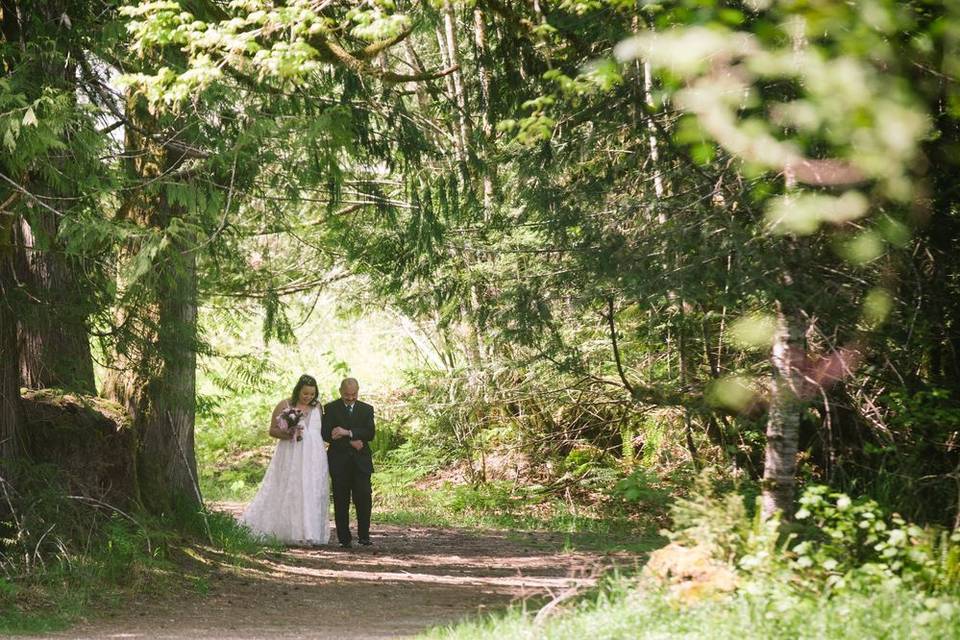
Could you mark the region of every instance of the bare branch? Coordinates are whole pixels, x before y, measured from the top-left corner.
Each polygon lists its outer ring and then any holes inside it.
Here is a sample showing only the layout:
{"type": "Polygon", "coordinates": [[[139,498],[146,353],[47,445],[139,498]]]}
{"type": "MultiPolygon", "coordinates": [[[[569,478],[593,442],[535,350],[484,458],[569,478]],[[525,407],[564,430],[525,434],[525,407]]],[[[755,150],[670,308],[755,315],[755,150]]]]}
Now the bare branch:
{"type": "Polygon", "coordinates": [[[614,300],[612,295],[607,298],[607,312],[605,315],[609,325],[613,353],[619,377],[620,377],[626,390],[631,394],[631,396],[635,395],[635,390],[633,386],[627,378],[623,367],[619,350],[615,324],[615,319],[614,300]]]}

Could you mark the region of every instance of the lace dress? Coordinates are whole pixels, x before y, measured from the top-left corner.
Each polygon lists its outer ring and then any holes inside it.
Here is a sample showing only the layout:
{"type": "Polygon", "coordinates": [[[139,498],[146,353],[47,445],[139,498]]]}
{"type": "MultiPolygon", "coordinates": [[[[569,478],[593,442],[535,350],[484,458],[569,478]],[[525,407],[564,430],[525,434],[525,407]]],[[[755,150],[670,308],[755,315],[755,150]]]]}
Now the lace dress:
{"type": "Polygon", "coordinates": [[[311,409],[300,422],[303,427],[302,440],[279,440],[258,492],[241,517],[241,521],[255,533],[265,537],[273,537],[286,544],[328,544],[330,532],[329,511],[329,476],[326,449],[321,433],[321,408],[317,406],[311,409]]]}

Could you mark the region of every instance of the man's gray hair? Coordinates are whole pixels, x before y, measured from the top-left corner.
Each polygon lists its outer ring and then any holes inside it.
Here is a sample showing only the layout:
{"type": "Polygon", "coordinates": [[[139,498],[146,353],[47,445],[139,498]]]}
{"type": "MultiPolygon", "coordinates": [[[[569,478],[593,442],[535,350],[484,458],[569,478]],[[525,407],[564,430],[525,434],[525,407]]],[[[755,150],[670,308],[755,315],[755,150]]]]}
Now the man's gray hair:
{"type": "Polygon", "coordinates": [[[342,390],[348,387],[351,387],[359,391],[359,383],[356,378],[348,377],[343,379],[340,385],[340,389],[342,390]]]}

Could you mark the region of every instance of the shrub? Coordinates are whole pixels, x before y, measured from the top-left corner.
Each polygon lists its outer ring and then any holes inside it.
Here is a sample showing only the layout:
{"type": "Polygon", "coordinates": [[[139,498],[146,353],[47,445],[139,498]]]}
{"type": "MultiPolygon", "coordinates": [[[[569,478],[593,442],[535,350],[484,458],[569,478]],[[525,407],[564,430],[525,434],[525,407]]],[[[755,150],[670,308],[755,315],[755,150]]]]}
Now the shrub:
{"type": "Polygon", "coordinates": [[[922,527],[908,522],[896,514],[886,515],[875,501],[865,498],[855,499],[820,485],[808,486],[800,497],[796,523],[783,527],[777,518],[761,521],[758,508],[751,517],[742,496],[736,493],[720,494],[715,492],[709,475],[702,475],[691,498],[679,499],[672,510],[675,530],[665,533],[675,542],[691,547],[705,548],[716,558],[735,567],[744,578],[757,584],[765,582],[778,591],[832,593],[844,590],[869,590],[892,584],[902,584],[930,594],[956,594],[960,589],[960,533],[950,533],[938,527],[922,527]]]}

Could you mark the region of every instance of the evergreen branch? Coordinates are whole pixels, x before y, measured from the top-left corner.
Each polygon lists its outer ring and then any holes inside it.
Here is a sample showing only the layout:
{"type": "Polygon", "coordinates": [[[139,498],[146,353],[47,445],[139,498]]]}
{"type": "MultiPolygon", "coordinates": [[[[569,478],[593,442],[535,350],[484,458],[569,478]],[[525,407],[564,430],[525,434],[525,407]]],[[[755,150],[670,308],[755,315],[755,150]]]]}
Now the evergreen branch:
{"type": "Polygon", "coordinates": [[[200,243],[195,247],[184,252],[185,253],[190,253],[199,251],[216,240],[228,226],[228,219],[234,193],[235,179],[237,164],[237,156],[235,153],[231,170],[230,182],[224,207],[222,219],[217,227],[214,231],[204,242],[200,243]]]}
{"type": "Polygon", "coordinates": [[[218,291],[211,289],[207,289],[203,292],[210,295],[228,298],[253,299],[263,299],[271,295],[284,296],[302,292],[310,291],[327,286],[350,277],[351,273],[345,271],[319,278],[292,283],[279,288],[273,288],[257,289],[253,288],[237,291],[218,291]]]}
{"type": "MultiPolygon", "coordinates": [[[[347,215],[361,209],[366,206],[374,206],[378,203],[372,202],[368,203],[364,202],[358,202],[345,207],[330,215],[335,218],[347,215]]],[[[328,218],[322,218],[312,223],[315,225],[321,225],[328,221],[328,218]]]]}
{"type": "Polygon", "coordinates": [[[403,41],[413,33],[412,27],[389,39],[372,43],[355,54],[357,58],[364,60],[368,60],[374,57],[383,51],[403,41]]]}
{"type": "MultiPolygon", "coordinates": [[[[520,15],[505,3],[498,0],[479,0],[478,4],[486,5],[494,14],[498,15],[517,31],[522,32],[538,42],[542,42],[544,38],[537,34],[537,25],[531,20],[520,15]]],[[[585,42],[567,29],[563,29],[551,24],[556,34],[563,38],[574,49],[581,52],[586,52],[590,49],[585,42]]]]}
{"type": "Polygon", "coordinates": [[[115,130],[125,125],[125,121],[121,119],[117,119],[111,124],[101,129],[97,130],[98,135],[107,136],[115,130]]]}
{"type": "MultiPolygon", "coordinates": [[[[37,204],[51,212],[58,217],[62,217],[63,213],[46,204],[37,196],[23,187],[11,178],[1,172],[0,173],[0,179],[2,179],[11,185],[19,193],[26,196],[37,204]]],[[[9,198],[8,201],[4,203],[4,207],[9,203],[9,198]]],[[[0,207],[0,212],[4,208],[0,207]]]]}
{"type": "MultiPolygon", "coordinates": [[[[697,402],[686,399],[680,391],[672,392],[664,389],[651,386],[638,387],[633,384],[629,389],[624,385],[623,381],[619,382],[601,377],[587,371],[583,374],[584,378],[599,384],[627,390],[632,401],[638,404],[661,407],[676,407],[697,406],[697,402]]],[[[553,364],[559,372],[570,369],[565,364],[559,361],[541,348],[537,348],[537,356],[553,364]]]]}
{"type": "Polygon", "coordinates": [[[536,25],[528,19],[522,17],[503,3],[498,0],[482,0],[482,4],[486,5],[494,14],[498,15],[502,18],[512,27],[516,30],[521,31],[529,35],[533,35],[536,25]]]}
{"type": "Polygon", "coordinates": [[[173,137],[162,143],[163,148],[169,151],[175,151],[182,155],[181,160],[184,158],[206,160],[211,158],[211,154],[181,141],[173,137]]]}
{"type": "Polygon", "coordinates": [[[419,82],[441,78],[458,70],[460,66],[454,65],[441,71],[412,74],[401,74],[391,71],[381,70],[372,66],[362,59],[355,56],[349,52],[338,43],[329,39],[321,39],[311,43],[315,48],[328,54],[335,60],[348,69],[359,75],[372,76],[388,82],[402,83],[409,82],[419,82]]]}

